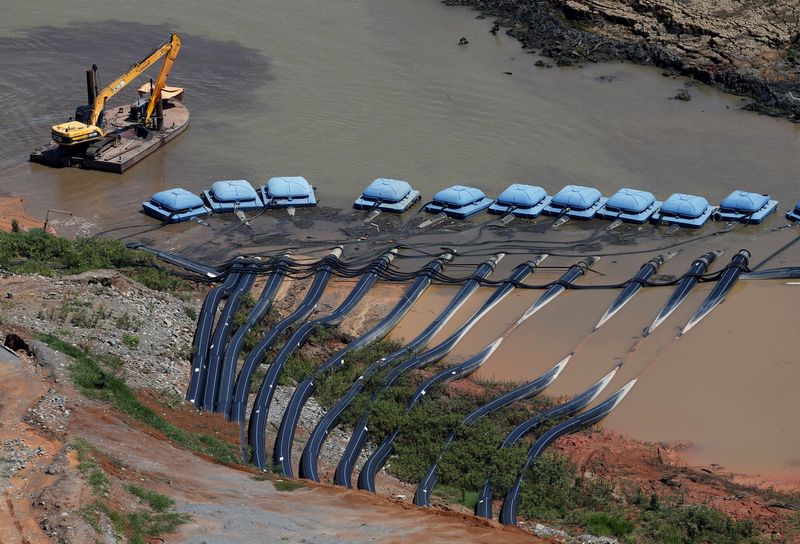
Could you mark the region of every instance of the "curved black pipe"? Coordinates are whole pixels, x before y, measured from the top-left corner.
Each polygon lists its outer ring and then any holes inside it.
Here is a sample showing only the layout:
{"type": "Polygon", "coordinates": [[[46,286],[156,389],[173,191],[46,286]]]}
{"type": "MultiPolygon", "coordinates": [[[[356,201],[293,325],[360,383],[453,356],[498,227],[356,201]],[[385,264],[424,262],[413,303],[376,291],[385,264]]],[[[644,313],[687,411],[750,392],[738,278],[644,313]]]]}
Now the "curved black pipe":
{"type": "Polygon", "coordinates": [[[261,321],[268,311],[283,280],[286,261],[280,258],[278,266],[266,282],[260,295],[243,324],[238,329],[229,342],[222,365],[220,382],[215,410],[225,415],[226,419],[230,421],[230,413],[238,359],[244,344],[246,336],[250,329],[261,321]]]}
{"type": "MultiPolygon", "coordinates": [[[[299,470],[301,477],[318,481],[318,474],[317,465],[322,446],[329,433],[340,420],[341,415],[355,397],[362,390],[364,383],[363,374],[344,396],[323,417],[314,428],[302,452],[299,470]]],[[[391,354],[376,364],[388,364],[415,350],[425,346],[435,334],[441,330],[449,320],[467,300],[480,286],[479,281],[470,281],[462,286],[444,309],[431,324],[407,346],[391,354]]],[[[503,255],[497,255],[479,266],[474,275],[484,277],[493,271],[497,263],[503,255]]]]}
{"type": "MultiPolygon", "coordinates": [[[[424,353],[397,366],[389,373],[381,386],[373,392],[364,411],[355,427],[334,475],[334,483],[348,487],[352,487],[351,476],[356,462],[368,437],[368,406],[377,399],[381,393],[393,385],[400,376],[411,370],[421,368],[427,365],[438,361],[449,353],[464,336],[486,315],[509,294],[513,291],[515,282],[520,281],[533,271],[547,256],[539,255],[516,267],[509,278],[452,334],[442,342],[424,353]]],[[[364,372],[365,376],[370,375],[388,366],[384,361],[378,361],[364,372]]]]}
{"type": "Polygon", "coordinates": [[[636,379],[630,381],[599,405],[550,429],[541,436],[529,449],[526,461],[522,470],[511,489],[507,492],[501,511],[500,520],[503,525],[515,525],[517,521],[518,502],[524,473],[534,460],[554,441],[561,436],[572,433],[600,421],[618,405],[635,383],[636,379]]]}
{"type": "MultiPolygon", "coordinates": [[[[413,408],[427,393],[428,388],[446,383],[467,376],[479,368],[501,344],[502,337],[485,347],[477,354],[457,365],[442,370],[421,384],[407,402],[406,409],[407,415],[413,408]]],[[[384,465],[393,451],[394,441],[400,433],[401,427],[397,426],[381,443],[367,460],[361,470],[358,481],[358,488],[375,493],[375,477],[377,473],[384,465]]]]}
{"type": "MultiPolygon", "coordinates": [[[[221,365],[225,352],[234,316],[241,305],[242,297],[251,289],[256,275],[248,273],[250,266],[245,269],[243,280],[238,283],[234,291],[229,295],[228,300],[218,319],[209,348],[209,353],[206,364],[206,379],[202,405],[202,409],[206,411],[213,411],[215,407],[221,373],[221,365]]],[[[196,402],[196,407],[200,406],[196,402]]]]}
{"type": "Polygon", "coordinates": [[[750,253],[747,249],[742,249],[733,257],[730,263],[726,267],[715,286],[693,316],[682,330],[681,335],[685,334],[714,309],[717,305],[721,303],[726,295],[731,289],[742,273],[746,272],[750,257],[750,253]]]}
{"type": "Polygon", "coordinates": [[[536,395],[552,383],[558,376],[571,358],[570,354],[541,376],[512,390],[507,392],[475,410],[465,417],[459,428],[451,432],[446,439],[440,452],[436,459],[429,467],[426,474],[417,486],[413,501],[418,506],[428,506],[431,495],[436,484],[438,463],[456,437],[459,430],[472,426],[478,420],[519,400],[536,395]]]}
{"type": "MultiPolygon", "coordinates": [[[[595,399],[611,381],[621,365],[617,365],[616,367],[585,391],[567,402],[540,413],[520,424],[504,439],[500,449],[505,449],[516,443],[523,437],[548,421],[572,415],[581,410],[595,399]]],[[[488,474],[481,490],[474,511],[476,515],[490,519],[492,518],[492,489],[491,476],[488,474]]]]}
{"type": "Polygon", "coordinates": [[[206,363],[211,332],[218,307],[221,300],[229,296],[236,286],[243,278],[240,267],[230,269],[223,283],[209,291],[201,307],[195,332],[193,344],[192,370],[186,396],[187,400],[197,407],[202,400],[202,395],[205,389],[206,363]]]}
{"type": "Polygon", "coordinates": [[[258,343],[248,355],[239,373],[236,381],[234,398],[231,407],[231,419],[239,422],[241,443],[243,448],[246,443],[244,430],[245,412],[245,407],[250,390],[251,380],[255,371],[262,362],[266,353],[286,330],[297,322],[305,319],[313,311],[327,284],[332,274],[331,264],[339,259],[329,256],[321,260],[322,265],[308,290],[304,299],[293,312],[274,326],[258,343]]]}
{"type": "Polygon", "coordinates": [[[268,418],[271,401],[281,373],[284,366],[291,356],[307,339],[316,327],[334,327],[341,323],[350,311],[361,301],[364,296],[375,283],[381,270],[393,259],[396,251],[392,250],[376,261],[369,271],[364,274],[348,295],[336,309],[327,315],[301,325],[290,337],[272,361],[262,381],[259,392],[253,407],[250,421],[249,444],[253,452],[253,463],[262,468],[266,467],[265,438],[265,429],[268,418]]]}
{"type": "Polygon", "coordinates": [[[347,354],[386,336],[410,309],[432,282],[431,274],[439,271],[448,262],[452,260],[452,254],[445,253],[428,263],[423,269],[423,273],[410,285],[394,308],[373,328],[353,341],[329,359],[315,371],[313,375],[301,381],[297,386],[288,403],[283,415],[276,440],[274,457],[286,473],[291,474],[291,448],[297,423],[303,408],[316,387],[316,380],[326,372],[342,365],[347,354]]]}
{"type": "Polygon", "coordinates": [[[652,323],[644,332],[644,336],[651,334],[683,301],[688,295],[691,290],[698,282],[699,276],[705,272],[710,265],[717,257],[723,253],[723,250],[714,250],[706,253],[692,263],[687,274],[684,275],[673,293],[652,323]]]}

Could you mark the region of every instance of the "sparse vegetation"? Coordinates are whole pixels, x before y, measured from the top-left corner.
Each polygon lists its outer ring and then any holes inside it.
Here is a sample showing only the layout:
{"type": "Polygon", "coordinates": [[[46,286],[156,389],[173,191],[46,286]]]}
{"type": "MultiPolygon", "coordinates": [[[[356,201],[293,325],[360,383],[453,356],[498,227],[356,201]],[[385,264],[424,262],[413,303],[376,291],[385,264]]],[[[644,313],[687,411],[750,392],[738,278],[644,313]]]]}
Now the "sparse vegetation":
{"type": "Polygon", "coordinates": [[[73,274],[98,269],[119,269],[127,275],[152,289],[176,292],[190,288],[189,283],[159,266],[154,256],[128,249],[121,241],[95,237],[70,240],[49,234],[41,230],[32,230],[25,232],[0,233],[0,268],[19,273],[32,273],[48,276],[59,274],[73,274]]]}
{"type": "Polygon", "coordinates": [[[125,333],[122,337],[122,343],[127,346],[133,348],[137,347],[141,341],[138,336],[125,333]]]}
{"type": "Polygon", "coordinates": [[[289,492],[305,487],[302,483],[290,480],[280,479],[273,481],[273,487],[278,491],[289,492]]]}
{"type": "Polygon", "coordinates": [[[103,453],[82,438],[78,438],[73,444],[79,463],[78,467],[91,487],[95,499],[90,503],[82,506],[78,511],[79,516],[98,533],[102,532],[101,516],[105,517],[111,525],[118,537],[124,537],[127,542],[133,544],[145,544],[149,537],[174,532],[179,526],[188,522],[190,518],[188,515],[171,511],[174,501],[169,497],[133,484],[124,487],[127,492],[141,500],[146,507],[126,512],[114,505],[109,493],[111,484],[108,476],[98,463],[95,457],[103,453]]]}
{"type": "Polygon", "coordinates": [[[212,435],[191,433],[172,424],[141,403],[119,373],[119,361],[111,357],[91,354],[52,335],[37,335],[38,339],[46,343],[51,347],[73,358],[73,362],[70,366],[70,371],[73,381],[83,394],[96,400],[107,402],[121,412],[152,428],[161,432],[169,439],[186,449],[207,455],[224,464],[234,464],[239,462],[238,452],[236,447],[212,435]]]}

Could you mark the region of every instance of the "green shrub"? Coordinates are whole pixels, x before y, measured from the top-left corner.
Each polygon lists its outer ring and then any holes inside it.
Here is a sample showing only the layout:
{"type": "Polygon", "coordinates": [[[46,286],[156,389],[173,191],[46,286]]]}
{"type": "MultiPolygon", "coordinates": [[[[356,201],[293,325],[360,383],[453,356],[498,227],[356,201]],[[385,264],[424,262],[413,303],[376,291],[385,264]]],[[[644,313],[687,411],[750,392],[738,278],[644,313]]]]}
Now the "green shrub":
{"type": "Polygon", "coordinates": [[[584,523],[586,530],[593,535],[598,536],[608,536],[623,537],[632,532],[635,526],[633,522],[615,515],[599,512],[595,512],[587,516],[584,523]]]}
{"type": "Polygon", "coordinates": [[[138,336],[125,333],[122,337],[122,343],[129,347],[133,348],[139,346],[140,340],[138,336]]]}

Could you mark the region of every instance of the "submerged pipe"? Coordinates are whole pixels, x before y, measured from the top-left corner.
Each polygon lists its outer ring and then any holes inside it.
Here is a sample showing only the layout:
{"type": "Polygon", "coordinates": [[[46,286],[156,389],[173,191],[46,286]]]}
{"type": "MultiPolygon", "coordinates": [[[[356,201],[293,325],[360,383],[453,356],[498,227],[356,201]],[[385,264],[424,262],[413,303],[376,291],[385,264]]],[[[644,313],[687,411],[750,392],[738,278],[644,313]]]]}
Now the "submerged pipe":
{"type": "Polygon", "coordinates": [[[726,295],[731,289],[742,273],[747,271],[747,267],[751,256],[750,252],[746,249],[742,249],[733,257],[730,263],[725,269],[711,292],[698,309],[681,332],[681,335],[685,334],[698,323],[707,315],[719,304],[723,301],[726,295]]]}
{"type": "Polygon", "coordinates": [[[454,256],[450,253],[444,253],[426,265],[416,279],[408,288],[394,308],[375,326],[367,332],[354,340],[320,366],[311,376],[304,379],[298,384],[288,403],[283,415],[276,440],[274,456],[283,469],[291,475],[291,448],[297,423],[303,408],[315,389],[317,380],[326,372],[344,364],[345,358],[348,354],[386,336],[397,323],[403,318],[432,282],[432,276],[440,271],[454,256]]]}
{"type": "Polygon", "coordinates": [[[725,251],[723,250],[715,250],[706,253],[692,263],[687,273],[683,276],[675,290],[664,306],[649,327],[644,331],[643,335],[647,336],[653,332],[683,301],[688,295],[691,290],[699,281],[699,276],[706,272],[711,263],[725,251]]]}
{"type": "MultiPolygon", "coordinates": [[[[585,391],[567,402],[540,413],[517,426],[505,439],[499,449],[505,449],[517,443],[520,439],[536,429],[546,422],[559,418],[570,416],[581,410],[593,401],[609,384],[621,366],[620,363],[606,375],[585,391]]],[[[484,484],[479,494],[474,511],[475,515],[492,519],[492,487],[491,476],[487,475],[484,484]]]]}
{"type": "MultiPolygon", "coordinates": [[[[548,256],[542,253],[515,268],[511,275],[494,292],[458,329],[442,342],[424,353],[397,366],[388,374],[382,385],[373,392],[350,438],[334,474],[334,484],[352,487],[351,477],[356,462],[368,437],[368,428],[369,406],[378,398],[381,393],[393,385],[399,377],[409,371],[422,368],[440,360],[448,354],[473,327],[510,293],[514,290],[516,284],[524,279],[548,256]]],[[[382,360],[377,362],[365,371],[364,376],[372,375],[379,370],[388,367],[388,362],[382,360]]]]}
{"type": "Polygon", "coordinates": [[[553,441],[560,437],[577,431],[601,420],[619,404],[636,382],[635,379],[630,381],[599,405],[550,429],[541,436],[530,448],[523,468],[512,487],[507,493],[501,511],[500,520],[503,525],[516,525],[519,499],[523,477],[525,472],[531,465],[553,441]]]}
{"type": "Polygon", "coordinates": [[[465,417],[459,428],[451,432],[445,441],[444,445],[436,459],[430,466],[425,475],[418,485],[415,493],[413,502],[418,506],[429,506],[429,500],[437,481],[437,475],[438,464],[447,450],[456,437],[458,431],[471,426],[480,419],[521,399],[535,396],[552,383],[558,376],[569,361],[572,355],[570,354],[541,376],[506,393],[478,408],[465,417]]]}
{"type": "MultiPolygon", "coordinates": [[[[423,347],[432,339],[476,290],[480,285],[480,281],[493,271],[497,263],[505,254],[498,254],[480,265],[474,274],[474,278],[463,285],[445,308],[437,317],[418,337],[405,347],[391,354],[377,363],[387,365],[405,355],[423,347]]],[[[311,433],[302,453],[300,461],[300,477],[319,481],[317,466],[322,446],[329,433],[338,423],[343,412],[364,386],[366,376],[362,375],[350,389],[323,417],[317,424],[311,433]]],[[[291,459],[286,457],[286,453],[290,454],[292,448],[288,448],[282,455],[281,465],[287,465],[291,471],[291,459]]]]}
{"type": "Polygon", "coordinates": [[[658,256],[645,263],[631,281],[627,285],[611,305],[606,311],[593,330],[598,329],[628,303],[639,291],[642,287],[644,282],[657,272],[661,265],[676,256],[679,251],[672,251],[658,256]]]}
{"type": "Polygon", "coordinates": [[[393,249],[374,262],[370,269],[364,273],[358,282],[341,304],[332,312],[327,315],[303,324],[292,334],[272,361],[262,381],[250,419],[249,442],[253,452],[253,463],[262,468],[266,467],[265,438],[265,428],[273,395],[283,368],[291,356],[307,339],[316,327],[334,327],[341,323],[347,315],[361,300],[378,279],[380,273],[389,265],[396,255],[397,251],[393,249]]]}
{"type": "Polygon", "coordinates": [[[557,282],[545,291],[541,296],[522,316],[514,326],[517,326],[534,314],[540,310],[566,289],[565,284],[571,283],[581,276],[601,259],[593,255],[582,260],[568,269],[557,282]]]}
{"type": "Polygon", "coordinates": [[[320,260],[321,266],[308,290],[304,299],[292,313],[274,326],[258,343],[248,355],[240,371],[236,381],[234,398],[231,408],[231,419],[239,422],[241,443],[243,450],[246,443],[245,434],[245,407],[250,391],[251,379],[257,368],[263,361],[265,355],[278,339],[282,333],[294,324],[308,317],[315,307],[325,288],[332,274],[332,265],[341,253],[341,248],[335,248],[330,255],[320,260]]]}

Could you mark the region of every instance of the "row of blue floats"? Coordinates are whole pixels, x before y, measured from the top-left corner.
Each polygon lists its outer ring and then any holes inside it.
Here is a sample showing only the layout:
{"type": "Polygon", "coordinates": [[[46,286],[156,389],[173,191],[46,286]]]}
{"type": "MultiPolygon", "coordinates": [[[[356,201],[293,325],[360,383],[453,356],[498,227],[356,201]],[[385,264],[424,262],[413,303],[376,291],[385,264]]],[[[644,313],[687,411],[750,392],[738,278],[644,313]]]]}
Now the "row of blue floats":
{"type": "MultiPolygon", "coordinates": [[[[569,184],[551,198],[542,187],[520,184],[513,184],[501,193],[495,201],[491,200],[479,189],[457,185],[439,192],[425,208],[427,212],[445,214],[454,218],[463,219],[486,210],[490,213],[533,219],[543,215],[585,220],[595,217],[635,224],[642,224],[648,222],[694,228],[699,228],[710,219],[757,224],[776,211],[778,202],[765,195],[737,190],[722,200],[719,206],[713,206],[702,196],[675,193],[665,201],[660,201],[650,192],[627,188],[621,189],[609,198],[605,197],[595,188],[569,184]]],[[[797,207],[786,215],[800,221],[800,202],[797,207]]]]}
{"type": "Polygon", "coordinates": [[[317,202],[313,188],[304,177],[273,177],[256,191],[247,180],[225,180],[214,182],[210,189],[203,191],[199,196],[181,188],[177,188],[158,192],[148,201],[142,204],[145,213],[166,222],[179,222],[212,213],[223,213],[274,208],[302,207],[315,206],[317,202]]]}
{"type": "MultiPolygon", "coordinates": [[[[444,214],[455,219],[464,219],[483,212],[534,219],[542,215],[588,220],[595,217],[642,225],[647,222],[693,228],[700,228],[710,219],[725,221],[758,224],[777,210],[778,202],[767,195],[737,190],[722,200],[719,206],[714,206],[701,196],[676,193],[664,201],[659,200],[650,192],[628,188],[621,189],[608,199],[597,188],[569,184],[552,197],[541,187],[514,183],[500,194],[496,200],[489,199],[481,189],[458,185],[439,191],[424,208],[427,212],[444,214]]],[[[313,188],[304,177],[274,177],[256,191],[246,180],[217,181],[199,196],[181,188],[159,192],[143,205],[144,212],[165,221],[179,222],[206,214],[265,209],[314,206],[317,202],[313,188]]],[[[399,213],[407,210],[421,199],[421,194],[405,181],[379,177],[369,185],[354,203],[356,209],[399,213]]],[[[800,201],[787,215],[789,219],[800,221],[800,201]]]]}

